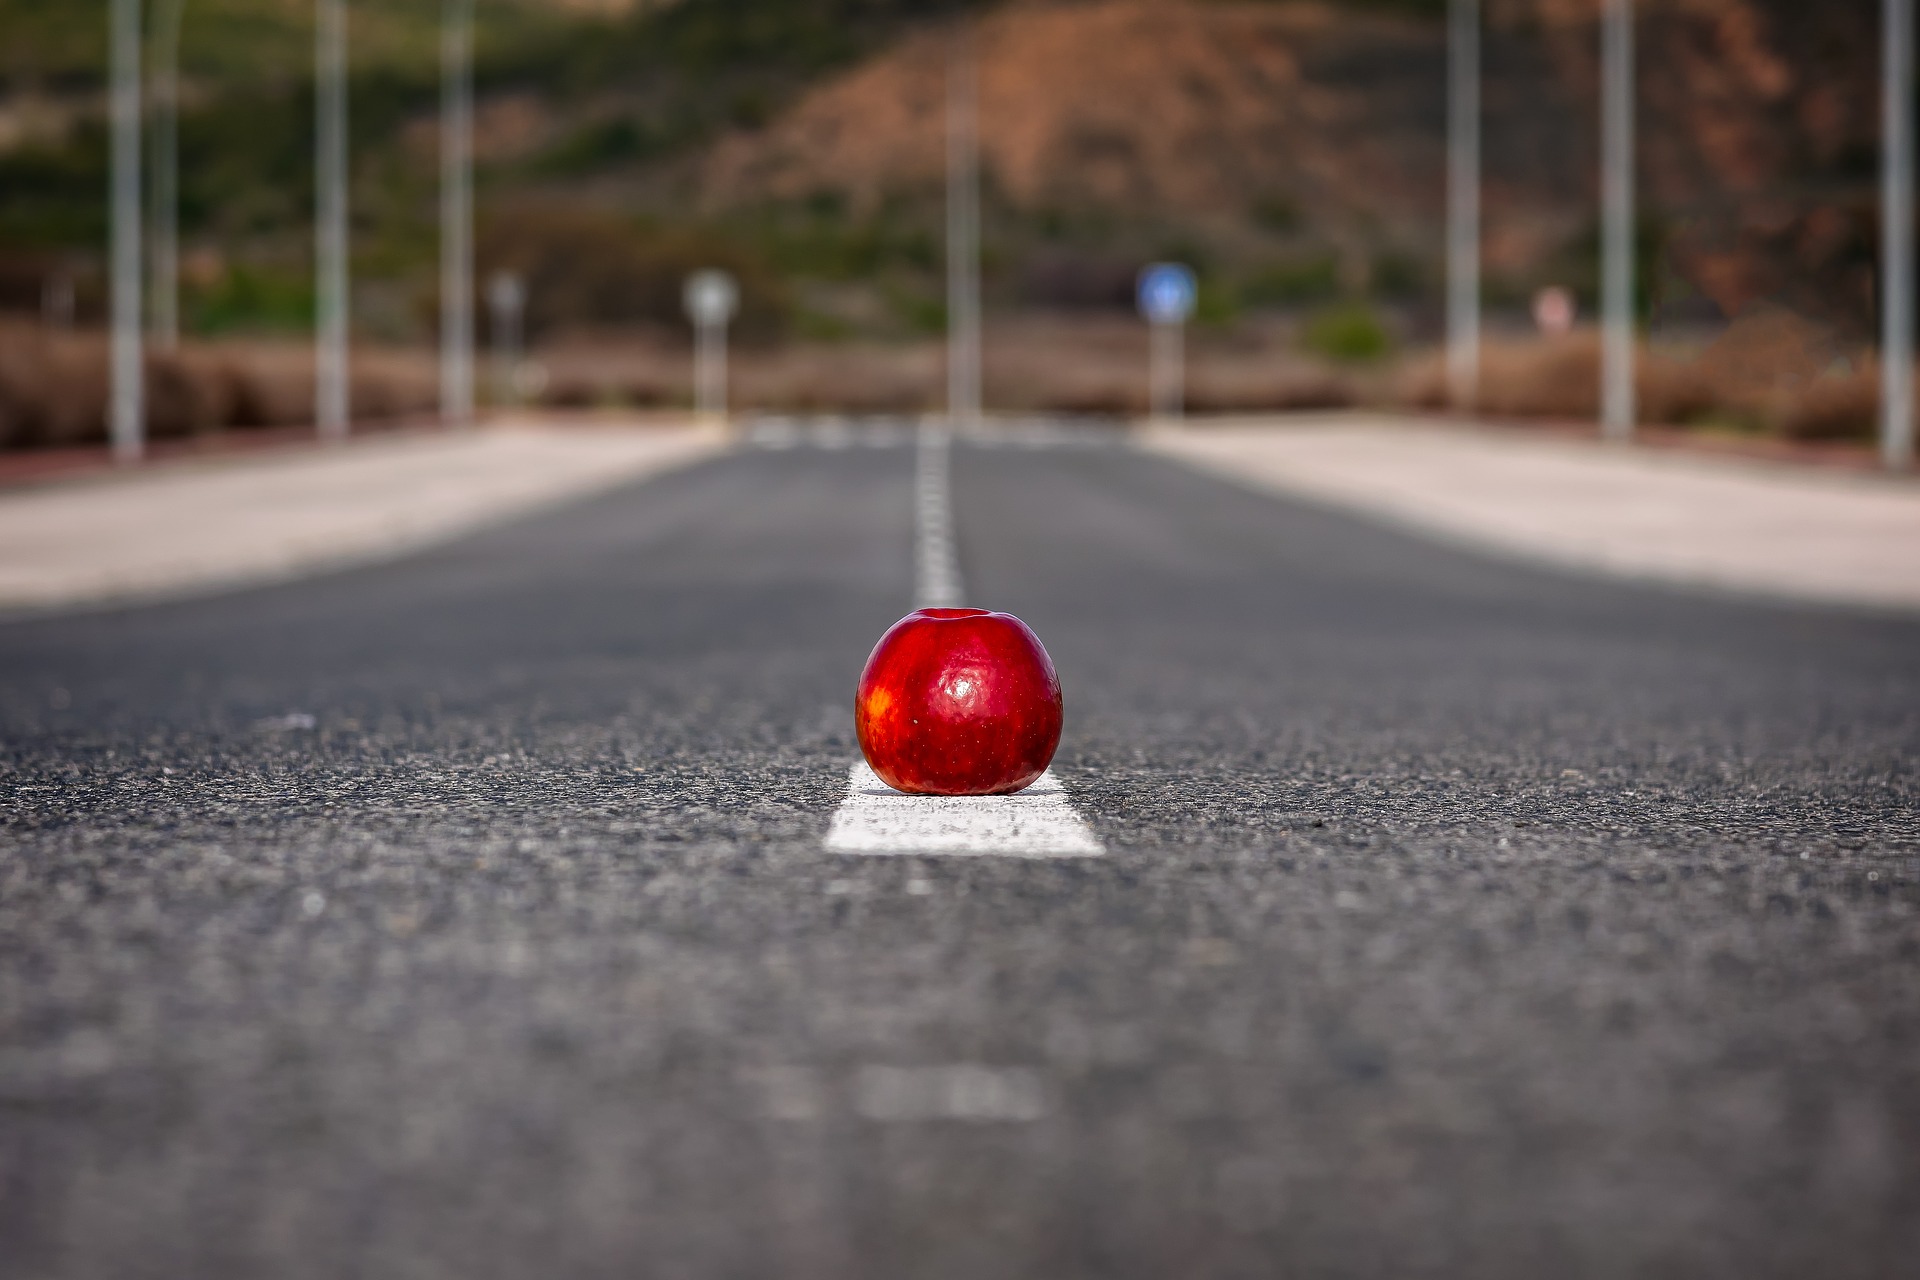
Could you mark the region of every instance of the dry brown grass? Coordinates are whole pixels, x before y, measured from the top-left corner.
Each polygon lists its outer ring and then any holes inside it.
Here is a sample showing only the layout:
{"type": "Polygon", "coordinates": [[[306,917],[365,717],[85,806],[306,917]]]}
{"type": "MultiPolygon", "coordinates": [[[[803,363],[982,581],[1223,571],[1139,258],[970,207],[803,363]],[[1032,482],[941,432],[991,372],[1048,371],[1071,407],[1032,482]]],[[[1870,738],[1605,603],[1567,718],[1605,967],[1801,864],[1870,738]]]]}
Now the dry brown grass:
{"type": "MultiPolygon", "coordinates": [[[[1693,356],[1641,349],[1636,368],[1641,420],[1650,424],[1716,424],[1793,440],[1869,439],[1878,409],[1878,369],[1871,360],[1841,360],[1791,324],[1774,317],[1733,330],[1693,356]]],[[[1449,407],[1441,356],[1428,351],[1387,366],[1336,366],[1298,354],[1289,330],[1249,328],[1236,334],[1196,333],[1189,350],[1186,405],[1194,413],[1270,412],[1360,405],[1438,410],[1449,407]]],[[[1138,415],[1147,409],[1147,336],[1142,325],[1123,316],[1053,316],[998,318],[986,331],[985,388],[988,407],[1003,412],[1138,415]]],[[[936,410],[945,402],[945,344],[931,339],[904,343],[803,343],[735,349],[730,384],[735,407],[781,411],[902,412],[936,410]]],[[[148,357],[149,433],[158,441],[254,427],[292,427],[312,422],[313,356],[305,343],[190,344],[148,357]]],[[[50,332],[34,324],[0,322],[0,449],[42,448],[96,444],[106,436],[107,356],[102,334],[50,332]]],[[[691,402],[690,352],[679,336],[663,329],[567,337],[539,353],[548,377],[542,401],[557,406],[682,406],[691,402]]],[[[1599,351],[1595,334],[1583,331],[1558,340],[1494,341],[1485,348],[1479,412],[1507,418],[1591,422],[1598,413],[1599,351]]],[[[432,412],[438,399],[431,352],[362,350],[355,353],[352,391],[356,421],[376,421],[432,412]]]]}
{"type": "MultiPolygon", "coordinates": [[[[983,363],[985,400],[997,412],[1133,415],[1147,411],[1147,335],[1143,325],[1126,317],[1029,315],[995,320],[986,330],[983,363]]],[[[733,351],[729,394],[736,407],[785,411],[910,412],[937,410],[945,401],[945,347],[941,339],[897,343],[798,343],[733,351]]],[[[1294,353],[1285,337],[1258,331],[1238,336],[1198,335],[1189,349],[1186,402],[1194,412],[1265,411],[1346,406],[1360,402],[1366,382],[1361,376],[1294,353]]],[[[620,334],[574,334],[539,353],[548,378],[543,400],[563,407],[615,403],[649,406],[684,405],[691,399],[690,351],[675,335],[639,331],[620,334]]]]}
{"type": "MultiPolygon", "coordinates": [[[[1731,327],[1724,336],[1697,353],[1678,353],[1641,346],[1636,354],[1635,382],[1640,421],[1660,425],[1714,424],[1795,440],[1870,439],[1878,410],[1878,367],[1872,358],[1846,358],[1815,330],[1781,313],[1765,313],[1731,327]]],[[[1484,350],[1477,412],[1499,417],[1591,421],[1599,411],[1600,350],[1597,334],[1585,330],[1559,339],[1492,342],[1484,350]]],[[[1393,399],[1408,408],[1451,408],[1440,354],[1429,353],[1405,363],[1393,399]]]]}
{"type": "Polygon", "coordinates": [[[1879,369],[1876,359],[1865,358],[1847,370],[1821,373],[1780,413],[1779,432],[1788,438],[1799,440],[1863,440],[1872,437],[1880,406],[1879,369]]]}
{"type": "MultiPolygon", "coordinates": [[[[186,344],[172,352],[150,351],[146,359],[149,437],[158,440],[176,439],[232,429],[299,425],[313,421],[313,359],[305,344],[249,342],[220,344],[186,344]]],[[[106,337],[98,331],[58,332],[28,322],[0,323],[0,449],[73,447],[100,443],[107,437],[108,357],[106,337]]],[[[431,360],[414,353],[360,351],[353,356],[351,397],[356,420],[379,420],[430,411],[437,402],[438,390],[431,360]]]]}

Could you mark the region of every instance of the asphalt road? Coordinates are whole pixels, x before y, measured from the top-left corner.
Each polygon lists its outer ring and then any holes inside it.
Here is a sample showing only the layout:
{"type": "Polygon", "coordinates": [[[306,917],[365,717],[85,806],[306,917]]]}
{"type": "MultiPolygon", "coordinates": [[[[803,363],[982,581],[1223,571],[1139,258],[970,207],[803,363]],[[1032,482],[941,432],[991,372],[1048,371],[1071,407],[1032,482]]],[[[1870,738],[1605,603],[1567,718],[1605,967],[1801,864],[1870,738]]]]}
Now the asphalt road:
{"type": "Polygon", "coordinates": [[[1068,726],[1055,770],[1109,854],[1075,862],[830,856],[819,845],[853,760],[850,693],[869,646],[912,598],[911,449],[752,449],[392,564],[194,602],[0,623],[0,1274],[21,1280],[79,1277],[648,1277],[1901,1276],[1920,1258],[1920,619],[1635,589],[1501,563],[1242,490],[1115,446],[955,448],[959,552],[972,601],[1022,615],[1050,646],[1068,691],[1068,726]]]}

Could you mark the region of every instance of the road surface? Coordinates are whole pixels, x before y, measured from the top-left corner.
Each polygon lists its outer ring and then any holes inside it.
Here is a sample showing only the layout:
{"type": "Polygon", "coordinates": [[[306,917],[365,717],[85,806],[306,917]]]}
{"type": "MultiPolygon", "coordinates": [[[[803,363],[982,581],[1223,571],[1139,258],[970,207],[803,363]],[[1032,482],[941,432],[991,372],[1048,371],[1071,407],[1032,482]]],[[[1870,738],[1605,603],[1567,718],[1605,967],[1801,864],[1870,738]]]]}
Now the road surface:
{"type": "Polygon", "coordinates": [[[1689,595],[1526,568],[1222,482],[1087,434],[953,448],[953,522],[966,598],[1026,618],[1051,648],[1068,694],[1068,727],[1054,770],[1098,857],[852,856],[823,847],[855,759],[850,693],[868,648],[915,596],[915,453],[904,430],[765,433],[729,455],[393,562],[207,599],[0,623],[0,1253],[8,1277],[657,1277],[1896,1276],[1920,1256],[1920,619],[1900,614],[1689,595]]]}

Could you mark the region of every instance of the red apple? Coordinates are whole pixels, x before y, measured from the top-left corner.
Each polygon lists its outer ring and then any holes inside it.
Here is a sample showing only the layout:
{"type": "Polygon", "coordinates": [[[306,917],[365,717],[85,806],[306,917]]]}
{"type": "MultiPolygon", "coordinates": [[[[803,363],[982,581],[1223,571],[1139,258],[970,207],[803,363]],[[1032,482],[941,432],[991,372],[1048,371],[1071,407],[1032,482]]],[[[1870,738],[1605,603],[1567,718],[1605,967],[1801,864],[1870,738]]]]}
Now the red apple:
{"type": "Polygon", "coordinates": [[[1014,615],[975,609],[937,608],[918,610],[891,626],[868,658],[858,686],[856,720],[859,742],[870,765],[883,782],[899,791],[943,795],[991,795],[1015,792],[1035,782],[1050,762],[1060,740],[1063,706],[1060,684],[1050,658],[1034,633],[1014,615]]]}

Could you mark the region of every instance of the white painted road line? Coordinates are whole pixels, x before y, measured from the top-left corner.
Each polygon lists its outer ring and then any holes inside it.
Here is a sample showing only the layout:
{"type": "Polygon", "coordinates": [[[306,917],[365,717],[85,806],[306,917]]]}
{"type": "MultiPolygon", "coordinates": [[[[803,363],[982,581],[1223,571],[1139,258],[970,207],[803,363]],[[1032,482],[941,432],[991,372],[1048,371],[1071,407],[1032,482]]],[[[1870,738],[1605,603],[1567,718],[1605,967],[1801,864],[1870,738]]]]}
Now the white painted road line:
{"type": "Polygon", "coordinates": [[[916,608],[960,608],[964,597],[955,544],[950,494],[950,437],[945,428],[928,425],[922,427],[918,448],[916,472],[916,608]]]}
{"type": "Polygon", "coordinates": [[[965,1063],[934,1066],[910,1067],[871,1065],[860,1068],[853,1081],[854,1110],[865,1119],[886,1123],[946,1120],[972,1122],[1026,1122],[1040,1119],[1045,1113],[1044,1091],[1038,1073],[1025,1068],[1000,1068],[965,1063]]]}
{"type": "MultiPolygon", "coordinates": [[[[781,452],[803,447],[832,451],[855,447],[889,449],[914,444],[924,432],[911,420],[886,416],[854,418],[843,416],[792,417],[785,415],[747,416],[739,422],[738,440],[744,447],[781,452]]],[[[950,437],[984,449],[1009,449],[1030,451],[1105,447],[1123,439],[1117,428],[1037,420],[1003,419],[981,422],[960,430],[929,426],[930,430],[945,430],[950,437]]]]}
{"type": "MultiPolygon", "coordinates": [[[[859,1067],[847,1083],[853,1111],[863,1119],[881,1123],[950,1122],[1031,1122],[1045,1117],[1046,1095],[1041,1072],[1025,1067],[1001,1067],[964,1062],[913,1066],[870,1064],[859,1067]]],[[[738,1080],[765,1118],[785,1122],[813,1122],[829,1118],[840,1093],[827,1072],[805,1065],[775,1065],[743,1068],[738,1080]]]]}
{"type": "Polygon", "coordinates": [[[888,788],[863,760],[852,767],[848,795],[833,818],[825,843],[827,851],[855,855],[937,855],[1066,858],[1100,856],[1105,850],[1087,823],[1074,811],[1061,784],[1050,771],[1025,790],[1010,796],[962,797],[911,795],[888,788]]]}

